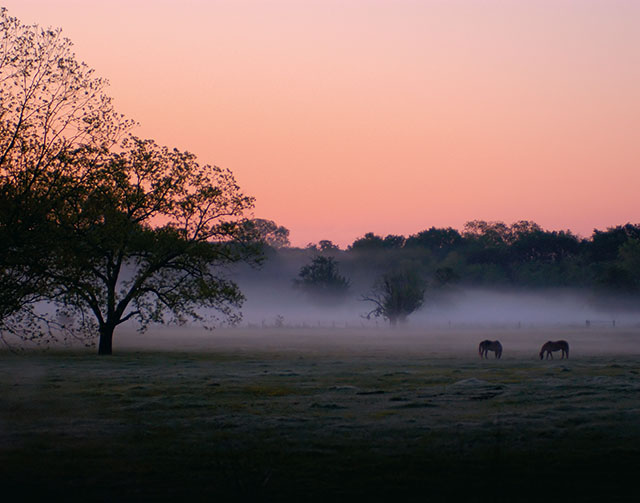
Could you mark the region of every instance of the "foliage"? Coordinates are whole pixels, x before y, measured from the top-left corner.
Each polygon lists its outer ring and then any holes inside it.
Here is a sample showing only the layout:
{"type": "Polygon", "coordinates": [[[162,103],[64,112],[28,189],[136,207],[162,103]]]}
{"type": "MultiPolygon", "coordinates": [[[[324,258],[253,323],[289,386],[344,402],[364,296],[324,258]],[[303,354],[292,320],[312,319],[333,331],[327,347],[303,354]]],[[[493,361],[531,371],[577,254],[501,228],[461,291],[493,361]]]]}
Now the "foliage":
{"type": "Polygon", "coordinates": [[[58,251],[56,263],[48,272],[56,288],[56,299],[80,313],[91,313],[99,328],[101,353],[111,353],[111,341],[115,327],[133,317],[143,331],[151,323],[175,322],[181,324],[189,319],[217,321],[217,311],[232,323],[239,318],[235,310],[243,298],[237,286],[222,275],[220,269],[224,264],[249,259],[256,254],[256,246],[243,244],[245,227],[241,214],[253,205],[253,199],[243,195],[230,172],[214,166],[200,165],[192,154],[157,146],[153,141],[131,138],[123,143],[121,152],[111,154],[99,165],[90,151],[80,151],[67,160],[74,168],[75,177],[67,182],[72,195],[55,215],[57,229],[66,245],[58,251]]]}
{"type": "MultiPolygon", "coordinates": [[[[451,228],[429,228],[408,237],[400,247],[385,246],[385,242],[392,240],[369,233],[355,241],[348,250],[351,254],[352,266],[362,272],[368,269],[369,275],[379,275],[381,271],[390,270],[403,261],[411,261],[419,265],[425,276],[433,276],[437,285],[443,278],[444,270],[451,279],[468,285],[515,286],[539,287],[572,286],[580,287],[602,285],[598,277],[603,275],[605,266],[602,260],[596,260],[591,247],[596,247],[602,257],[603,243],[614,242],[606,254],[616,262],[622,260],[618,256],[618,248],[634,235],[636,226],[628,224],[620,228],[613,228],[606,231],[595,231],[593,240],[582,239],[568,231],[546,231],[534,222],[523,220],[509,225],[502,222],[491,222],[477,220],[466,223],[463,233],[451,228]],[[617,236],[612,239],[611,232],[617,236]]],[[[400,243],[404,238],[400,236],[393,242],[400,243]]]]}
{"type": "Polygon", "coordinates": [[[257,218],[246,221],[246,232],[248,237],[253,234],[256,240],[261,242],[273,248],[281,248],[290,246],[289,237],[290,231],[283,226],[279,226],[274,222],[275,221],[257,218]]]}
{"type": "Polygon", "coordinates": [[[445,229],[439,229],[433,227],[411,236],[406,240],[405,247],[410,248],[426,249],[435,254],[442,259],[449,253],[460,247],[463,241],[462,237],[458,231],[449,227],[445,229]]]}
{"type": "Polygon", "coordinates": [[[339,248],[339,247],[329,240],[320,240],[318,243],[318,247],[321,252],[325,253],[330,252],[334,252],[340,249],[339,248]]]}
{"type": "Polygon", "coordinates": [[[367,319],[372,316],[385,318],[393,326],[404,323],[410,314],[422,307],[427,284],[425,280],[413,269],[406,268],[384,274],[375,283],[372,291],[367,295],[363,296],[362,300],[371,302],[375,305],[374,309],[367,314],[367,319]]]}
{"type": "Polygon", "coordinates": [[[199,321],[219,321],[217,313],[230,322],[236,321],[243,297],[236,284],[225,277],[222,265],[257,258],[257,245],[250,240],[244,212],[253,206],[253,199],[242,194],[230,172],[214,166],[200,165],[192,154],[158,146],[152,141],[128,136],[129,123],[116,113],[104,91],[105,81],[95,78],[91,69],[75,60],[69,41],[61,36],[60,30],[46,30],[21,24],[1,9],[2,37],[0,51],[0,237],[0,298],[2,321],[18,316],[24,330],[32,316],[26,316],[35,302],[44,299],[55,302],[79,330],[100,332],[99,354],[111,354],[114,328],[130,319],[136,320],[143,331],[151,323],[199,321]]]}
{"type": "Polygon", "coordinates": [[[67,152],[82,145],[91,145],[97,152],[112,147],[131,124],[115,112],[110,99],[105,93],[106,82],[94,76],[93,71],[75,59],[70,41],[61,35],[61,31],[24,25],[8,14],[6,8],[0,8],[0,331],[22,325],[30,318],[23,311],[33,311],[33,305],[51,293],[49,281],[42,274],[49,266],[50,254],[49,245],[53,237],[48,235],[47,214],[56,203],[67,168],[61,160],[67,152]]]}
{"type": "Polygon", "coordinates": [[[366,252],[380,250],[401,249],[405,242],[405,238],[402,236],[392,235],[388,235],[384,238],[378,236],[373,233],[366,233],[363,237],[358,239],[351,245],[350,250],[358,252],[366,252]]]}
{"type": "Polygon", "coordinates": [[[350,286],[350,280],[339,274],[338,267],[338,263],[333,257],[321,256],[317,256],[312,259],[311,263],[304,266],[299,271],[298,278],[294,280],[294,285],[303,290],[314,298],[320,300],[326,301],[339,300],[347,294],[350,286]]]}
{"type": "Polygon", "coordinates": [[[597,262],[612,261],[618,258],[620,247],[630,240],[640,240],[640,224],[634,225],[627,223],[627,225],[611,227],[604,231],[595,229],[592,238],[589,248],[592,260],[597,262]]]}

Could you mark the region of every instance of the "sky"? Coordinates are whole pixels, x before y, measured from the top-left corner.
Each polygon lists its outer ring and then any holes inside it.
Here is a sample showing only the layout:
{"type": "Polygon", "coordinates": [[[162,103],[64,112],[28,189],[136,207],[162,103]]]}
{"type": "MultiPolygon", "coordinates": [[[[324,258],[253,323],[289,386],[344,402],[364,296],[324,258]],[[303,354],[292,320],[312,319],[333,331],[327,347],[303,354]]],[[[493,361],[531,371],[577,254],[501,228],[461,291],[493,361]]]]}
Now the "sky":
{"type": "Polygon", "coordinates": [[[109,91],[119,111],[140,123],[135,134],[196,154],[201,162],[231,169],[244,192],[256,197],[255,217],[271,219],[291,230],[292,245],[301,246],[326,238],[344,247],[366,233],[411,235],[433,226],[461,228],[474,219],[506,221],[532,220],[549,230],[567,229],[586,237],[594,230],[640,220],[640,0],[157,0],[0,0],[0,4],[24,23],[58,27],[74,42],[76,56],[110,81],[109,91]]]}

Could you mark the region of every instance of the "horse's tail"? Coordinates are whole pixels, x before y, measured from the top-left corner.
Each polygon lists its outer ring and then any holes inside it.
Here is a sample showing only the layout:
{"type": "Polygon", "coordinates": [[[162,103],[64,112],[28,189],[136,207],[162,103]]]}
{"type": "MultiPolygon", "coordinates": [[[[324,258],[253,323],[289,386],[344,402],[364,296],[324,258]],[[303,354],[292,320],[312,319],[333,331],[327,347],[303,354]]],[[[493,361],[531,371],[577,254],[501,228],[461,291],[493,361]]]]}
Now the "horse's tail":
{"type": "Polygon", "coordinates": [[[482,356],[483,342],[481,342],[478,347],[478,350],[479,356],[482,356]]]}

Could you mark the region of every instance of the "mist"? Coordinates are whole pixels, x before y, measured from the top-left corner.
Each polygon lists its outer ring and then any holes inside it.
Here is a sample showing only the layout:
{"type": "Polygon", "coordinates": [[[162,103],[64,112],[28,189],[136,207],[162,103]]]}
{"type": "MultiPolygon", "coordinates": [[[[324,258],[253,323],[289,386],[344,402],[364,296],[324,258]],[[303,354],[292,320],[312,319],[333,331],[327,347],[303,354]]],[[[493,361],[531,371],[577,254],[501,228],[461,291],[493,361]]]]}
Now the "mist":
{"type": "MultiPolygon", "coordinates": [[[[525,326],[529,327],[628,326],[640,324],[640,308],[631,309],[614,297],[595,297],[592,293],[573,290],[557,290],[487,289],[461,288],[443,292],[427,292],[424,307],[410,315],[406,328],[467,327],[525,326]]],[[[366,315],[372,308],[372,303],[360,300],[361,295],[354,292],[342,301],[323,305],[290,286],[281,284],[262,285],[256,284],[242,286],[246,301],[242,309],[244,326],[340,327],[381,327],[387,324],[380,318],[366,319],[366,315]]]]}

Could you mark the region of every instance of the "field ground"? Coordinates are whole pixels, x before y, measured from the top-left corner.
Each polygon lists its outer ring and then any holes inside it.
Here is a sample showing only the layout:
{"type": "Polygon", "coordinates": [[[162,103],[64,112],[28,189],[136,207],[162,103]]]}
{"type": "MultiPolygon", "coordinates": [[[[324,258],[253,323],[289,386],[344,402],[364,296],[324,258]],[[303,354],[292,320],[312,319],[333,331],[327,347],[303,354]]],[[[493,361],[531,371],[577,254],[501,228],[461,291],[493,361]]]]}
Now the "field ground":
{"type": "Polygon", "coordinates": [[[640,464],[640,328],[587,330],[563,329],[440,332],[431,334],[352,331],[220,331],[208,336],[186,330],[181,340],[167,331],[148,336],[128,336],[115,341],[115,356],[99,358],[89,351],[0,352],[0,483],[3,494],[17,493],[22,500],[111,501],[342,501],[366,498],[371,501],[638,501],[637,475],[640,464]],[[571,360],[539,361],[536,354],[544,340],[566,338],[572,348],[571,360]],[[506,349],[502,360],[479,360],[476,343],[488,337],[501,339],[506,349]]]}

